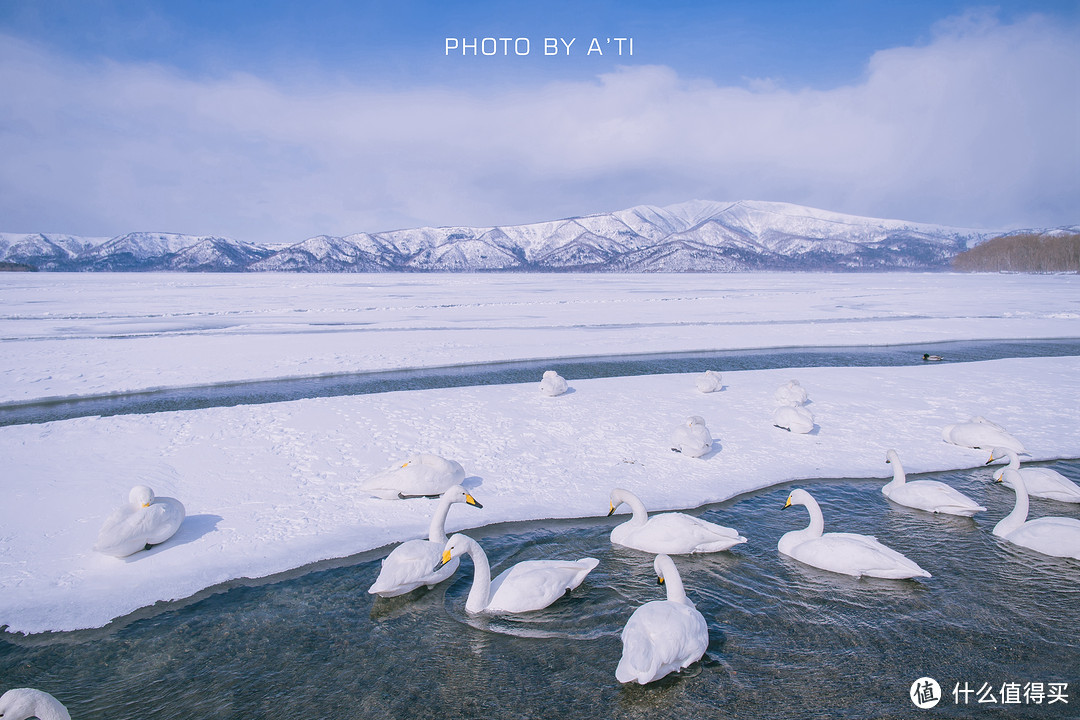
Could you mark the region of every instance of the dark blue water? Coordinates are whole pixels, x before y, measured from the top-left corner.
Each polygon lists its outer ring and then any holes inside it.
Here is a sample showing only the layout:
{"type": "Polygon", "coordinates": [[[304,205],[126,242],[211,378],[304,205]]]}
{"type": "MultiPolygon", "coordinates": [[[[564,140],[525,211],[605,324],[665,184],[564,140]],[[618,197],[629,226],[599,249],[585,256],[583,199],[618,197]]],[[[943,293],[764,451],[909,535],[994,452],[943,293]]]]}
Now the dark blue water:
{"type": "Polygon", "coordinates": [[[968,362],[1017,357],[1048,357],[1080,355],[1080,339],[1055,340],[955,342],[874,347],[783,348],[752,351],[741,350],[666,354],[652,354],[521,361],[229,383],[47,401],[0,403],[0,426],[44,422],[91,416],[104,416],[187,410],[405,390],[537,382],[545,369],[555,369],[568,380],[673,373],[701,372],[707,369],[727,371],[783,368],[842,366],[895,366],[921,364],[924,352],[944,356],[944,362],[968,362]]]}
{"type": "MultiPolygon", "coordinates": [[[[708,621],[710,645],[705,658],[684,672],[645,687],[620,685],[613,675],[621,653],[619,633],[635,606],[663,596],[652,572],[652,556],[610,545],[607,534],[620,517],[494,526],[474,534],[489,553],[494,572],[522,559],[595,557],[602,561],[580,588],[545,611],[493,620],[471,618],[463,609],[473,570],[467,558],[453,579],[435,588],[388,600],[367,595],[386,549],[292,573],[277,580],[222,588],[193,601],[146,610],[99,631],[0,639],[0,688],[29,685],[54,692],[80,720],[140,720],[242,718],[730,718],[1067,718],[1080,716],[1080,562],[1050,558],[1003,543],[989,531],[1012,507],[1014,495],[984,469],[928,475],[957,487],[989,509],[974,519],[935,516],[892,504],[880,494],[881,480],[811,481],[799,483],[821,502],[828,531],[866,532],[913,558],[934,576],[920,581],[859,580],[815,570],[778,555],[775,544],[783,533],[808,524],[803,508],[781,509],[792,486],[772,488],[691,512],[738,529],[750,540],[727,553],[675,558],[689,594],[708,621]],[[1003,704],[998,695],[1008,683],[1065,683],[1069,704],[1003,704]],[[935,677],[947,696],[933,711],[918,711],[907,697],[912,682],[923,676],[935,677]],[[996,702],[956,704],[952,690],[990,686],[996,702]]],[[[1054,514],[1080,518],[1080,507],[1033,498],[1030,517],[1054,514]]],[[[1080,480],[1080,460],[1049,464],[1074,480],[1080,480]]]]}

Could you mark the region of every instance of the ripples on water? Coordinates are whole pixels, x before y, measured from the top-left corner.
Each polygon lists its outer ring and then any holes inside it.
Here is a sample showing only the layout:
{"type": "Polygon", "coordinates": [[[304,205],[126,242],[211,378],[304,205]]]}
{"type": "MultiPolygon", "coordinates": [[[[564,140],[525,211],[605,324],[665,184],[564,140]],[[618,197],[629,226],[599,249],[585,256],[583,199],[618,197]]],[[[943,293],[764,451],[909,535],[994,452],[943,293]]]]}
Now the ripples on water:
{"type": "MultiPolygon", "coordinates": [[[[524,559],[596,557],[602,562],[578,589],[546,610],[514,617],[473,619],[463,610],[473,571],[467,557],[451,581],[398,598],[378,600],[367,594],[386,549],[275,582],[240,586],[97,631],[0,640],[0,687],[31,686],[52,690],[70,707],[73,717],[144,720],[231,718],[680,718],[900,718],[918,715],[907,694],[912,681],[926,674],[939,680],[947,697],[930,714],[949,717],[1076,717],[1080,712],[1080,564],[1013,548],[990,535],[993,525],[1011,509],[1014,495],[985,469],[933,474],[990,508],[975,519],[935,516],[892,504],[880,494],[881,480],[800,482],[821,502],[828,530],[868,533],[910,556],[934,575],[923,581],[858,580],[809,568],[778,554],[775,544],[784,532],[806,526],[809,517],[802,507],[780,511],[792,486],[771,488],[692,513],[739,529],[750,541],[725,553],[675,558],[691,597],[708,621],[711,645],[702,663],[645,687],[620,685],[613,676],[621,653],[620,631],[635,606],[663,597],[648,555],[609,544],[608,535],[617,518],[494,526],[474,535],[488,551],[494,572],[524,559]],[[977,687],[1012,682],[1068,682],[1069,705],[955,705],[951,693],[955,682],[977,687]]],[[[1052,514],[1080,517],[1080,507],[1033,498],[1030,517],[1052,514]]],[[[1080,460],[1052,464],[1075,481],[1080,478],[1080,460]]]]}

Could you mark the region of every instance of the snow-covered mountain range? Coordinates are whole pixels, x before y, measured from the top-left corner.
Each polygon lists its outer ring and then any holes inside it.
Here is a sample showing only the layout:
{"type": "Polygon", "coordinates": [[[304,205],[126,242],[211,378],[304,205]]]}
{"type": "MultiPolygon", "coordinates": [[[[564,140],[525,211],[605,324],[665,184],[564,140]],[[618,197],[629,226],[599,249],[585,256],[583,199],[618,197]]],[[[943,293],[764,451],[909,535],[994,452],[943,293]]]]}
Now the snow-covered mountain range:
{"type": "MultiPolygon", "coordinates": [[[[554,271],[677,272],[696,271],[945,269],[954,255],[993,237],[1021,232],[1043,233],[1048,230],[1034,229],[1009,233],[852,216],[783,203],[751,201],[727,202],[691,201],[665,207],[637,206],[626,210],[517,226],[420,228],[340,237],[320,235],[284,248],[269,248],[219,237],[156,233],[131,233],[113,238],[93,238],[46,234],[0,234],[0,261],[27,264],[42,270],[374,272],[389,271],[554,271]]],[[[1080,226],[1062,229],[1076,233],[1080,226]]]]}

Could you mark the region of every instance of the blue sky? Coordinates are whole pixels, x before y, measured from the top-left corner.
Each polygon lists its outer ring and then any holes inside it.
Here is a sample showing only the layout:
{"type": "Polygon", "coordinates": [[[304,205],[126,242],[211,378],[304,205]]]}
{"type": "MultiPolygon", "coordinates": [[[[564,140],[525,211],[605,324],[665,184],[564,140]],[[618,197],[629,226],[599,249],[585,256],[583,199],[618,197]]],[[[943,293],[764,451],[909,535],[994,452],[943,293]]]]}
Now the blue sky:
{"type": "Polygon", "coordinates": [[[1017,227],[1079,223],[1080,2],[1003,2],[989,8],[958,2],[531,2],[138,2],[4,0],[0,2],[0,154],[0,231],[109,235],[138,229],[222,235],[258,242],[294,242],[319,233],[340,234],[424,225],[507,224],[689,199],[786,201],[852,213],[976,227],[1017,227]],[[445,51],[445,38],[529,38],[529,54],[486,57],[445,51]],[[545,37],[577,38],[569,55],[545,56],[545,37]],[[634,38],[634,54],[616,55],[608,38],[634,38]],[[595,36],[605,54],[585,52],[595,36]]]}

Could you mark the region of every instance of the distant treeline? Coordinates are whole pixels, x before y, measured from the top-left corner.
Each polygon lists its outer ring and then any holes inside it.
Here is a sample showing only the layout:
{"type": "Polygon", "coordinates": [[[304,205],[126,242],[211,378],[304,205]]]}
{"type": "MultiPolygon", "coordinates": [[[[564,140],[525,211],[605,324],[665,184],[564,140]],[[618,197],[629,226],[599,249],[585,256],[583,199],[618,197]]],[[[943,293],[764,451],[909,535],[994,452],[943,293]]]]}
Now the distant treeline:
{"type": "Polygon", "coordinates": [[[952,261],[953,268],[960,271],[983,272],[1011,271],[1016,272],[1080,272],[1080,234],[1052,235],[1021,234],[992,239],[954,257],[952,261]]]}
{"type": "Polygon", "coordinates": [[[0,261],[0,272],[26,272],[35,271],[38,269],[30,265],[19,263],[0,261]]]}

